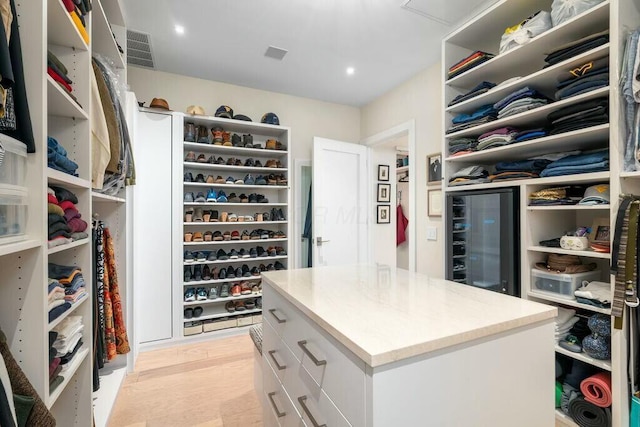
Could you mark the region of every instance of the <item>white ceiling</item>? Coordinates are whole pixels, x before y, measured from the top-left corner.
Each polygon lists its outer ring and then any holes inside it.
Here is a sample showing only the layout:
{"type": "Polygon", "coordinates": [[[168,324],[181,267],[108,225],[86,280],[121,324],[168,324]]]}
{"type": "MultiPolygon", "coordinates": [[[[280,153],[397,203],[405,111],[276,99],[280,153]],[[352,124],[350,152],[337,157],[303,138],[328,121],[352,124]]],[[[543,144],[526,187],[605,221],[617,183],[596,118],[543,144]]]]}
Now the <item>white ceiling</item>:
{"type": "Polygon", "coordinates": [[[349,105],[360,106],[371,101],[440,59],[441,38],[481,5],[494,2],[484,0],[350,0],[122,0],[128,29],[150,33],[156,70],[349,105]],[[289,51],[281,62],[263,55],[270,44],[289,51]],[[175,33],[175,25],[184,26],[185,34],[180,36],[175,33]],[[346,74],[346,67],[355,67],[353,77],[346,74]]]}

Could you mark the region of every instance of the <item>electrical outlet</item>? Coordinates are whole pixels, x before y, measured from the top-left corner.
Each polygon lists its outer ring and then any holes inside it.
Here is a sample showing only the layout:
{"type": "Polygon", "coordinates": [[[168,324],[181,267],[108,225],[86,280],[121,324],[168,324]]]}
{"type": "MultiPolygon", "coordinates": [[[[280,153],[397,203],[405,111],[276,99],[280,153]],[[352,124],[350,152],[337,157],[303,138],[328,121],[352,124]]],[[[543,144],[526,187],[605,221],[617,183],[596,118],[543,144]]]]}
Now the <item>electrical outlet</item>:
{"type": "Polygon", "coordinates": [[[427,227],[427,240],[437,241],[437,228],[435,227],[427,227]]]}

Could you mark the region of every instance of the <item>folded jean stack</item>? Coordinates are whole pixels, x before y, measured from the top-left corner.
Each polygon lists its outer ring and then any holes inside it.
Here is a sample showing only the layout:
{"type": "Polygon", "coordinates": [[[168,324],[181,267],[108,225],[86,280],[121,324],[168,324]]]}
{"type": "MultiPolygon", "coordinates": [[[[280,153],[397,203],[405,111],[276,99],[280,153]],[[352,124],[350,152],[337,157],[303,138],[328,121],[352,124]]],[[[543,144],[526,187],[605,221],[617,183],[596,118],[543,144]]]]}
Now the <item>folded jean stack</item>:
{"type": "Polygon", "coordinates": [[[448,143],[449,147],[448,150],[451,156],[458,156],[471,153],[477,151],[478,141],[474,138],[458,138],[460,139],[450,140],[448,143]]]}
{"type": "Polygon", "coordinates": [[[514,127],[503,127],[492,130],[483,134],[478,137],[477,150],[483,150],[506,145],[513,143],[518,132],[514,127]]]}
{"type": "Polygon", "coordinates": [[[87,45],[89,44],[90,40],[88,32],[86,28],[86,22],[85,18],[92,9],[91,0],[61,0],[66,10],[69,14],[76,28],[87,45]]]}
{"type": "Polygon", "coordinates": [[[489,176],[490,182],[520,179],[524,179],[537,178],[545,167],[551,163],[549,160],[543,159],[528,159],[510,162],[500,162],[495,165],[496,173],[489,176]]]}
{"type": "Polygon", "coordinates": [[[73,93],[73,82],[68,76],[68,70],[64,64],[50,51],[47,52],[47,73],[82,109],[82,107],[73,93]]]}
{"type": "Polygon", "coordinates": [[[64,299],[54,299],[54,303],[50,303],[49,318],[49,322],[53,321],[80,301],[87,296],[86,285],[80,268],[73,266],[63,266],[52,263],[48,264],[48,282],[49,296],[53,298],[59,298],[61,289],[64,293],[64,299]]]}
{"type": "Polygon", "coordinates": [[[543,106],[549,103],[549,99],[535,90],[526,86],[511,93],[493,105],[494,109],[498,111],[497,116],[499,119],[517,114],[543,106]]]}
{"type": "Polygon", "coordinates": [[[550,134],[553,135],[605,124],[609,122],[609,102],[607,98],[599,98],[571,105],[548,114],[547,119],[550,124],[550,134]]]}
{"type": "Polygon", "coordinates": [[[498,114],[493,105],[488,104],[478,108],[478,109],[471,114],[460,114],[452,119],[452,125],[446,132],[447,134],[457,132],[496,120],[498,114]]]}
{"type": "Polygon", "coordinates": [[[609,31],[606,30],[563,45],[558,47],[552,52],[547,55],[544,60],[547,64],[545,67],[551,66],[605,44],[609,42],[609,31]]]}
{"type": "Polygon", "coordinates": [[[560,187],[547,188],[533,192],[529,196],[529,206],[546,206],[569,205],[576,205],[581,200],[585,190],[583,186],[564,186],[560,187]]]}
{"type": "Polygon", "coordinates": [[[47,163],[48,167],[74,176],[78,176],[77,172],[78,164],[68,158],[68,154],[64,147],[55,139],[51,137],[48,137],[47,148],[47,163]]]}
{"type": "Polygon", "coordinates": [[[457,76],[493,58],[495,56],[492,54],[480,51],[475,51],[470,55],[461,60],[457,63],[450,67],[448,71],[448,78],[450,79],[457,76]]]}
{"type": "Polygon", "coordinates": [[[541,177],[547,177],[598,172],[609,170],[609,149],[601,149],[593,151],[564,157],[549,164],[540,174],[541,177]]]}
{"type": "Polygon", "coordinates": [[[486,183],[490,181],[488,177],[489,175],[488,171],[481,166],[469,166],[458,171],[452,174],[449,180],[449,186],[456,186],[486,183]]]}
{"type": "Polygon", "coordinates": [[[485,93],[487,92],[496,86],[496,84],[491,82],[483,81],[472,89],[464,94],[456,96],[447,106],[452,106],[485,93]]]}
{"type": "Polygon", "coordinates": [[[57,335],[51,347],[55,350],[54,359],[50,361],[49,369],[50,391],[51,392],[64,381],[65,376],[69,370],[71,363],[77,355],[83,344],[82,336],[84,328],[82,321],[82,316],[69,316],[52,330],[57,335]]]}
{"type": "Polygon", "coordinates": [[[88,226],[87,222],[81,219],[81,215],[76,207],[78,200],[75,194],[61,187],[52,186],[48,188],[48,247],[50,248],[70,243],[79,240],[88,238],[88,234],[86,230],[88,226]]]}
{"type": "Polygon", "coordinates": [[[555,100],[561,100],[604,87],[609,86],[609,58],[605,57],[599,59],[586,62],[577,67],[566,71],[558,77],[558,81],[557,90],[555,94],[555,100]]]}

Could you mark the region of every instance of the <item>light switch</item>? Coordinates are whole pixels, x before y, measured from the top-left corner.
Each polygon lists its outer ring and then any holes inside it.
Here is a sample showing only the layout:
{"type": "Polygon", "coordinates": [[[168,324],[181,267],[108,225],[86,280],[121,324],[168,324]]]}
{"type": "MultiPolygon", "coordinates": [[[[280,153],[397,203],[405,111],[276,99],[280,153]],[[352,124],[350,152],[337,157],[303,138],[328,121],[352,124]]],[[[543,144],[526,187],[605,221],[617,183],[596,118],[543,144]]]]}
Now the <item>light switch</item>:
{"type": "Polygon", "coordinates": [[[427,227],[427,240],[437,241],[437,228],[435,227],[427,227]]]}

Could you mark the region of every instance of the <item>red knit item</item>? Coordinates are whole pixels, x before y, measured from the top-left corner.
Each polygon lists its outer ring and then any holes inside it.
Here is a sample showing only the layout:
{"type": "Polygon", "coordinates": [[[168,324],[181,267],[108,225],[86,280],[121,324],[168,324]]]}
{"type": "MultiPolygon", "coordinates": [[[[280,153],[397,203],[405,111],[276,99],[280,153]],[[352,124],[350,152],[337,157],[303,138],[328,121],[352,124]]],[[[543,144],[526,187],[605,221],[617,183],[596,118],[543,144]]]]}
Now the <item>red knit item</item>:
{"type": "Polygon", "coordinates": [[[72,87],[50,67],[47,67],[47,71],[50,76],[57,82],[63,86],[67,91],[72,92],[72,87]]]}

